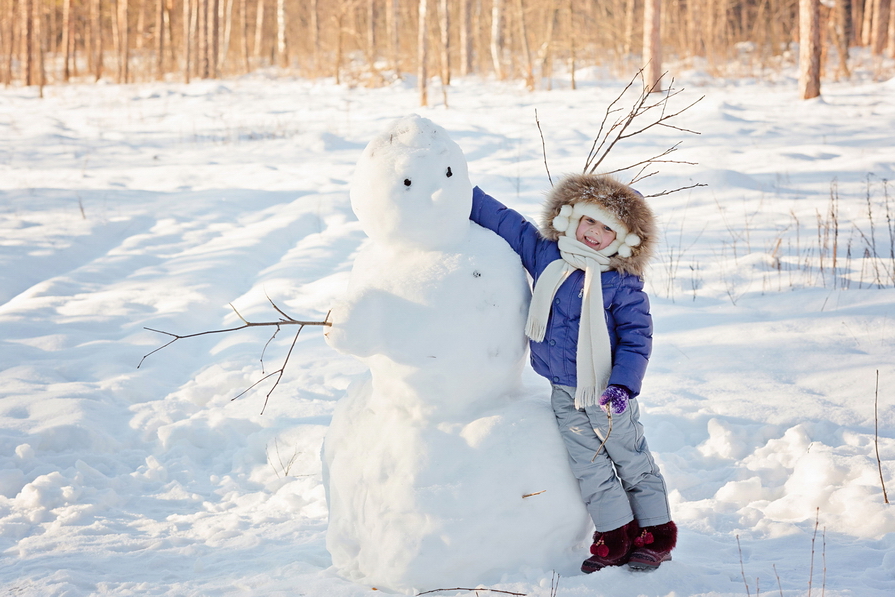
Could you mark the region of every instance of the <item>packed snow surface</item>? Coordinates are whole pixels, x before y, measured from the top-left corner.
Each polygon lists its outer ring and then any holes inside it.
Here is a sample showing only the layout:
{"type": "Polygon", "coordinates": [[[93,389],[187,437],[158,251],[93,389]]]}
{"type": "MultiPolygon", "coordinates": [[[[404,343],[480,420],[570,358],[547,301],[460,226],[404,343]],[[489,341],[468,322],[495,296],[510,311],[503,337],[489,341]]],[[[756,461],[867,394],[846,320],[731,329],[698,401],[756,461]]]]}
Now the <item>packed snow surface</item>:
{"type": "MultiPolygon", "coordinates": [[[[14,595],[370,595],[372,586],[340,575],[326,546],[328,520],[320,450],[334,414],[357,396],[374,366],[328,347],[320,326],[284,326],[264,349],[274,329],[264,328],[179,340],[140,363],[143,356],[172,339],[144,328],[183,334],[237,326],[279,318],[270,301],[297,319],[322,322],[331,307],[347,297],[354,259],[373,244],[350,208],[349,183],[365,146],[397,118],[416,112],[443,127],[464,152],[472,183],[533,219],[549,186],[535,114],[540,122],[551,176],[580,171],[604,113],[627,81],[580,77],[576,92],[556,80],[553,91],[527,92],[514,85],[459,78],[448,91],[449,106],[419,107],[412,81],[374,90],[257,75],[227,81],[50,87],[0,90],[0,551],[0,588],[14,595]],[[234,401],[243,390],[281,367],[294,340],[288,367],[261,414],[273,377],[234,401]]],[[[655,325],[654,350],[640,402],[647,438],[667,481],[680,539],[673,560],[649,575],[611,568],[586,577],[577,571],[586,552],[561,553],[549,567],[509,566],[480,581],[495,589],[546,597],[559,573],[558,596],[725,595],[764,594],[887,597],[895,593],[895,509],[884,502],[882,483],[895,495],[895,321],[895,201],[892,197],[895,86],[892,82],[825,84],[822,99],[798,102],[794,81],[713,81],[698,71],[675,72],[683,104],[705,95],[678,123],[700,136],[657,127],[614,148],[605,170],[635,163],[684,140],[674,158],[699,165],[668,164],[635,186],[647,196],[700,182],[708,185],[650,199],[664,236],[647,279],[655,325]]],[[[548,385],[526,368],[516,424],[523,429],[547,407],[548,385]]],[[[483,410],[481,425],[458,433],[467,447],[492,433],[514,410],[489,420],[483,410]]],[[[482,520],[488,534],[537,534],[539,522],[501,530],[482,520]]],[[[471,540],[456,547],[456,565],[481,548],[471,540]]],[[[415,591],[462,588],[466,578],[441,586],[414,586],[415,591]]],[[[370,442],[384,441],[385,431],[367,427],[361,431],[370,442]]],[[[384,342],[408,326],[398,321],[379,337],[384,342]]],[[[475,483],[474,473],[453,472],[461,483],[475,483]]],[[[537,508],[550,491],[524,500],[537,508]]]]}

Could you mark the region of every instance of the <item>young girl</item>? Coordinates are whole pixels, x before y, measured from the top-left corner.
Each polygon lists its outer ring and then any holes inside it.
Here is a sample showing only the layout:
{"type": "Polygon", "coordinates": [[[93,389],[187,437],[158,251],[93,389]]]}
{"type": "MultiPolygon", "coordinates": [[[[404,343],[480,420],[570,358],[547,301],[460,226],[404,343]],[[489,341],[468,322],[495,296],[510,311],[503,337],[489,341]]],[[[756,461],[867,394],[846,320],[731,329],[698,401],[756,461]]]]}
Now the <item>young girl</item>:
{"type": "Polygon", "coordinates": [[[584,573],[625,564],[634,569],[653,569],[671,558],[678,531],[671,519],[664,480],[648,449],[639,418],[638,395],[651,351],[652,325],[648,300],[641,277],[656,240],[654,216],[640,193],[609,177],[594,175],[574,175],[565,178],[551,193],[544,208],[541,232],[521,216],[475,187],[471,220],[501,235],[517,253],[535,283],[526,331],[531,341],[531,362],[535,371],[549,380],[553,386],[551,402],[584,501],[596,528],[590,557],[581,565],[584,573]]]}

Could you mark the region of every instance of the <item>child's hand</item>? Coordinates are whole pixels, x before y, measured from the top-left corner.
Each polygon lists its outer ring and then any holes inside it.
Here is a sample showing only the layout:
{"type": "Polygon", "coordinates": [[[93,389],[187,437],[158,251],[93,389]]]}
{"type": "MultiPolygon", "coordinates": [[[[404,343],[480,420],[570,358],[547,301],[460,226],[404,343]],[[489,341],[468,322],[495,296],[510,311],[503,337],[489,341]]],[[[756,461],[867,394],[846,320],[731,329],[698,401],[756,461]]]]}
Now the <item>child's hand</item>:
{"type": "Polygon", "coordinates": [[[608,386],[599,399],[599,404],[604,411],[608,412],[609,405],[611,405],[613,414],[621,414],[626,410],[630,396],[628,391],[624,387],[612,385],[608,386]]]}

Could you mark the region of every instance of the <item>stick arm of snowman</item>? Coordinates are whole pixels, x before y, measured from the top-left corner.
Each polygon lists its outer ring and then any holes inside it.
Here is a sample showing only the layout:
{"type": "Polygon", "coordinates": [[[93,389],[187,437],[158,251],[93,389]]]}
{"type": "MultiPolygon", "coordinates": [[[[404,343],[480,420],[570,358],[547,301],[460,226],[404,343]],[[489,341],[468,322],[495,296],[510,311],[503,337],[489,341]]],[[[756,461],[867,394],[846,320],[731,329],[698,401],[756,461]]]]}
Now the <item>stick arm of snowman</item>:
{"type": "Polygon", "coordinates": [[[271,395],[281,380],[299,335],[305,326],[320,326],[329,327],[333,324],[329,319],[330,315],[329,311],[323,321],[306,321],[298,320],[283,311],[267,295],[267,298],[271,305],[281,316],[277,321],[250,322],[246,320],[232,304],[228,304],[244,325],[235,327],[211,330],[188,334],[178,334],[147,327],[143,329],[171,337],[171,340],[143,356],[137,366],[138,370],[148,357],[171,345],[178,340],[220,333],[227,333],[257,327],[272,327],[276,328],[270,339],[266,342],[262,351],[261,360],[263,373],[263,364],[264,354],[271,341],[277,336],[282,326],[295,325],[299,326],[293,339],[282,366],[278,370],[265,375],[231,400],[236,400],[250,391],[259,384],[273,376],[277,376],[276,381],[266,395],[261,414],[263,414],[271,395]]]}

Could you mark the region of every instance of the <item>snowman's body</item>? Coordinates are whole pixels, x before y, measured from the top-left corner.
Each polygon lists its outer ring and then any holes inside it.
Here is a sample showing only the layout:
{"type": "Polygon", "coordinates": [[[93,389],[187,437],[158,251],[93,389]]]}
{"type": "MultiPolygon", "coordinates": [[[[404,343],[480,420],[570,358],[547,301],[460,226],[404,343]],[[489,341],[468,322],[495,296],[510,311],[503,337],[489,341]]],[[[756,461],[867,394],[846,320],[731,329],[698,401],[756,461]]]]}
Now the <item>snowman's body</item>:
{"type": "Polygon", "coordinates": [[[338,406],[325,442],[324,459],[330,518],[326,541],[336,569],[357,581],[400,590],[433,588],[498,581],[502,574],[525,565],[548,570],[568,556],[568,550],[586,538],[588,519],[547,401],[521,389],[520,378],[526,352],[523,332],[529,297],[528,283],[518,258],[501,238],[469,222],[471,191],[464,155],[440,127],[416,115],[398,121],[391,129],[370,143],[359,163],[351,191],[352,205],[372,241],[356,258],[346,299],[334,309],[328,340],[338,350],[357,356],[370,367],[371,376],[354,384],[338,406]]]}

